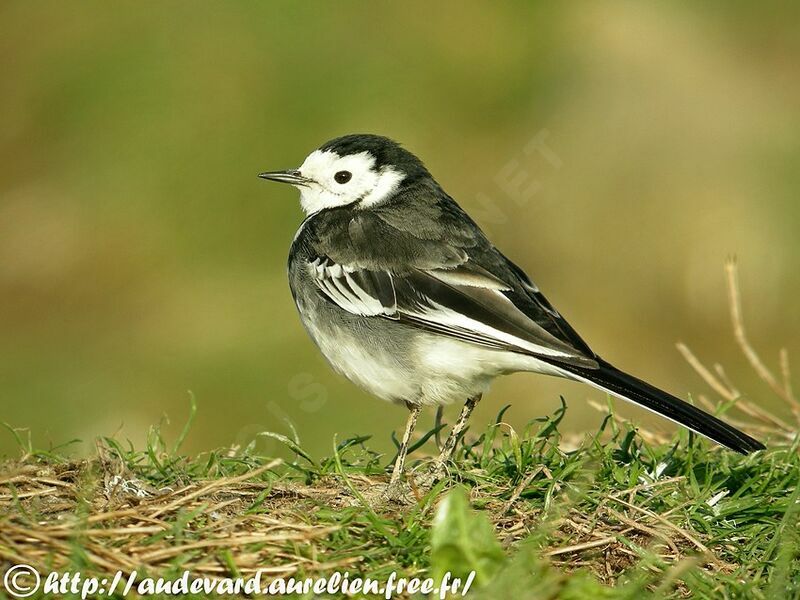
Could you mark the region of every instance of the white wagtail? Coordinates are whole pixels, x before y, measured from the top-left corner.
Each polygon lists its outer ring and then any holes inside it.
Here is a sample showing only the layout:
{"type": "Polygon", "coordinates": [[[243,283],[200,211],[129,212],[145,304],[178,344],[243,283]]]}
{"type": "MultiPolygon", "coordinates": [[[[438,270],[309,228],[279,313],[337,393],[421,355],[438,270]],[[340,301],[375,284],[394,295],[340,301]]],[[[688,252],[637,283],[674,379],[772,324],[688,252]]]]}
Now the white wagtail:
{"type": "Polygon", "coordinates": [[[304,327],[335,370],[378,397],[406,405],[410,412],[388,489],[395,489],[403,472],[407,448],[421,407],[467,400],[434,466],[439,475],[451,456],[471,412],[495,376],[526,370],[581,381],[662,415],[737,452],[746,453],[765,448],[760,442],[709,414],[641,380],[620,371],[596,355],[525,274],[487,239],[479,227],[433,178],[421,161],[394,141],[377,135],[357,134],[333,139],[311,153],[298,169],[261,173],[261,178],[288,183],[299,189],[302,208],[307,214],[292,243],[288,261],[288,279],[304,327]]]}

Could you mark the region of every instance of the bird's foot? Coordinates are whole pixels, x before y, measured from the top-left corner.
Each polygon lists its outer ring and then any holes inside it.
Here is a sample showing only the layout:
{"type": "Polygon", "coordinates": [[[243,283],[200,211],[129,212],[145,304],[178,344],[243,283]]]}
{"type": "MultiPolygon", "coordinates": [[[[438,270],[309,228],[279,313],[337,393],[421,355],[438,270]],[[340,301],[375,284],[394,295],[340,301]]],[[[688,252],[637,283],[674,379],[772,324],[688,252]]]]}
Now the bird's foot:
{"type": "Polygon", "coordinates": [[[411,504],[422,501],[425,495],[432,489],[435,484],[446,476],[446,467],[434,465],[420,473],[418,472],[411,472],[406,474],[405,481],[390,481],[381,495],[384,500],[397,503],[411,504]]]}
{"type": "Polygon", "coordinates": [[[406,504],[411,504],[411,490],[408,485],[401,482],[390,482],[381,495],[382,500],[393,503],[406,504]]]}
{"type": "Polygon", "coordinates": [[[421,490],[429,491],[435,484],[446,476],[447,472],[445,464],[437,460],[424,472],[418,475],[414,476],[414,480],[417,487],[421,490]]]}
{"type": "Polygon", "coordinates": [[[447,477],[447,464],[436,459],[427,469],[420,473],[415,472],[406,474],[407,484],[399,479],[392,479],[381,494],[382,501],[406,504],[412,504],[415,500],[420,501],[426,493],[430,491],[436,483],[447,477]]]}

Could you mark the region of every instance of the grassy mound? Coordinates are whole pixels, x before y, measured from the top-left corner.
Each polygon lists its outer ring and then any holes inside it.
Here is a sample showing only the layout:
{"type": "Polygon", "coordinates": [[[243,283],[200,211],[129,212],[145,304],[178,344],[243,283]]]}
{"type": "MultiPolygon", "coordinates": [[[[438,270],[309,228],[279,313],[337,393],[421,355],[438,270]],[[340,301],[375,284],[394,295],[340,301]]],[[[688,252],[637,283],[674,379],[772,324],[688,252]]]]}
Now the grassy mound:
{"type": "MultiPolygon", "coordinates": [[[[800,591],[798,488],[800,469],[798,441],[744,458],[685,433],[673,444],[650,444],[609,415],[601,431],[570,451],[562,449],[558,427],[564,408],[551,417],[532,422],[524,432],[515,432],[501,420],[480,435],[463,437],[449,477],[430,490],[417,489],[409,475],[411,502],[402,504],[384,502],[378,493],[387,480],[383,457],[371,452],[362,438],[336,443],[332,457],[315,462],[294,439],[278,436],[296,454],[292,463],[253,455],[247,447],[188,457],[167,446],[155,430],[145,451],[126,448],[113,439],[99,440],[96,457],[76,462],[26,447],[23,458],[3,463],[0,481],[0,555],[5,562],[31,564],[45,570],[108,574],[118,570],[177,577],[186,568],[196,575],[219,577],[246,575],[265,568],[271,577],[303,577],[345,571],[385,579],[394,569],[405,575],[478,572],[473,595],[532,594],[538,598],[595,595],[612,598],[634,596],[646,589],[677,597],[692,593],[702,597],[796,597],[800,591]]],[[[429,460],[417,447],[412,457],[419,469],[429,460]]],[[[422,436],[421,441],[436,438],[437,428],[422,436]]]]}

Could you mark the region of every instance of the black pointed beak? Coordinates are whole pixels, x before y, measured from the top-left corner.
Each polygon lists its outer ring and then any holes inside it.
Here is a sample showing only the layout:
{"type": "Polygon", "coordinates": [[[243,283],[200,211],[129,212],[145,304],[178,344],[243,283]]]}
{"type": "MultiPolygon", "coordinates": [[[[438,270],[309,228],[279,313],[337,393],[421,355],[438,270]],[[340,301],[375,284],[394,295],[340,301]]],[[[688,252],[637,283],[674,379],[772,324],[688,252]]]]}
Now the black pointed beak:
{"type": "Polygon", "coordinates": [[[295,185],[309,185],[311,180],[301,175],[299,170],[286,170],[282,171],[273,171],[260,173],[258,177],[263,179],[295,185]]]}

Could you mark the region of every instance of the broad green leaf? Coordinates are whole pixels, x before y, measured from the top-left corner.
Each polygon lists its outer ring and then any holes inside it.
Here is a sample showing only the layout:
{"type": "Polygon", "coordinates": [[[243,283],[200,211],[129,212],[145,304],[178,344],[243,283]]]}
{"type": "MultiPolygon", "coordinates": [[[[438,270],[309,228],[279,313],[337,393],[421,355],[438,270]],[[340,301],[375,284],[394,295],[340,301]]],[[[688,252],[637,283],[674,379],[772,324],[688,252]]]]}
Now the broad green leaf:
{"type": "Polygon", "coordinates": [[[438,582],[448,570],[454,577],[459,577],[465,580],[471,571],[475,571],[475,585],[481,586],[487,583],[505,563],[506,557],[494,533],[493,527],[485,516],[472,510],[465,492],[462,488],[458,487],[450,491],[442,501],[437,509],[432,528],[431,547],[431,573],[438,582]]]}

